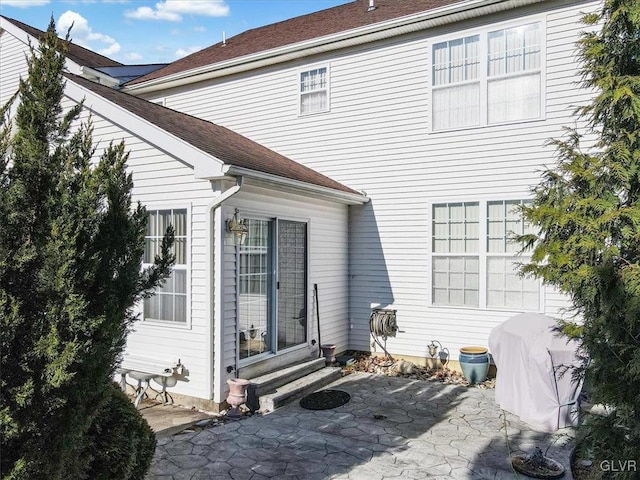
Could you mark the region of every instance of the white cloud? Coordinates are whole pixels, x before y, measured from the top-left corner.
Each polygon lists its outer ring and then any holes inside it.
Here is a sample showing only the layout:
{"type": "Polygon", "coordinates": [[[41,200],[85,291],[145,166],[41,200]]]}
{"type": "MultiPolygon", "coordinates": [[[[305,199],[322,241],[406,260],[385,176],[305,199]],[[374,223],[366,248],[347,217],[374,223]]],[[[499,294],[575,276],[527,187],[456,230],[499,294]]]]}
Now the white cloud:
{"type": "Polygon", "coordinates": [[[56,24],[59,34],[64,35],[71,26],[71,38],[73,42],[79,45],[93,50],[107,56],[115,54],[119,52],[121,47],[115,39],[107,35],[93,31],[86,19],[76,12],[69,10],[60,16],[56,24]]]}
{"type": "Polygon", "coordinates": [[[144,6],[145,7],[140,7],[134,11],[126,11],[124,15],[128,18],[143,20],[161,20],[172,21],[176,22],[181,21],[182,17],[175,13],[157,10],[153,10],[152,8],[144,6]]]}
{"type": "Polygon", "coordinates": [[[176,51],[175,53],[175,57],[177,58],[181,58],[196,52],[202,49],[202,47],[200,46],[191,46],[193,47],[188,47],[185,49],[181,48],[176,51]]]}
{"type": "Polygon", "coordinates": [[[120,53],[119,52],[121,48],[120,44],[116,42],[112,44],[108,47],[99,51],[98,53],[99,53],[106,56],[112,56],[118,53],[120,53]]]}
{"type": "Polygon", "coordinates": [[[202,26],[197,26],[193,28],[193,30],[200,33],[205,32],[206,32],[206,28],[202,26]]]}
{"type": "Polygon", "coordinates": [[[229,12],[229,7],[224,0],[168,0],[156,3],[155,9],[147,6],[139,7],[135,10],[125,12],[125,17],[140,20],[160,20],[177,22],[181,21],[184,15],[191,15],[217,17],[226,16],[229,12]]]}
{"type": "Polygon", "coordinates": [[[49,4],[51,0],[2,0],[2,4],[5,6],[10,6],[14,7],[25,8],[41,6],[49,4]]]}
{"type": "Polygon", "coordinates": [[[129,61],[136,61],[144,59],[142,58],[144,57],[140,54],[135,52],[130,52],[124,54],[125,59],[129,61]]]}

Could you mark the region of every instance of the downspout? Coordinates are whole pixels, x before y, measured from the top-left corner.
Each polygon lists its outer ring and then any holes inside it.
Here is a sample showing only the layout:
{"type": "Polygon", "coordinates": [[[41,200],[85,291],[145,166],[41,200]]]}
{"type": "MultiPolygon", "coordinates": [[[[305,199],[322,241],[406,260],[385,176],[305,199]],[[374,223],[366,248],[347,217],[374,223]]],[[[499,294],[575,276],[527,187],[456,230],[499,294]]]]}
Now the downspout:
{"type": "Polygon", "coordinates": [[[209,213],[208,217],[210,223],[212,218],[214,230],[209,222],[208,230],[213,237],[213,258],[207,263],[214,269],[208,278],[213,278],[213,329],[209,329],[210,346],[209,350],[213,356],[213,362],[209,362],[209,366],[213,365],[213,371],[208,372],[208,377],[213,384],[210,390],[214,401],[221,402],[222,396],[221,383],[213,380],[221,378],[223,374],[223,333],[224,329],[223,320],[223,303],[224,273],[223,263],[224,255],[224,242],[221,228],[222,222],[222,209],[218,208],[227,200],[239,192],[243,185],[245,179],[241,176],[236,176],[236,185],[230,188],[213,200],[208,209],[209,213]]]}

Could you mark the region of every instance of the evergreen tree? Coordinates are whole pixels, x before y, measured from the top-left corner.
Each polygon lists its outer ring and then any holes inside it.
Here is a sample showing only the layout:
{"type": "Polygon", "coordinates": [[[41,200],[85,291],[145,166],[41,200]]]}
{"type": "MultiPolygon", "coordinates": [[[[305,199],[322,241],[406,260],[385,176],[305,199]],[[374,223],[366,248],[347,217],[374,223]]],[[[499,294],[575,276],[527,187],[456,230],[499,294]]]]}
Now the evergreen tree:
{"type": "MultiPolygon", "coordinates": [[[[95,468],[95,432],[100,432],[99,418],[108,417],[107,406],[121,401],[114,399],[112,375],[135,317],[132,306],[146,296],[169,274],[173,258],[170,252],[174,234],[169,230],[163,242],[162,253],[148,271],[141,268],[147,217],[144,207],[131,205],[132,178],[126,171],[127,154],[123,143],[110,146],[96,159],[90,122],[79,122],[83,104],[64,110],[62,104],[65,81],[63,74],[67,42],[57,38],[53,18],[38,48],[31,47],[27,78],[20,81],[17,112],[12,126],[6,123],[0,138],[0,317],[1,365],[0,390],[1,478],[16,479],[81,479],[95,468]]],[[[131,422],[131,415],[121,415],[118,421],[131,422]]]]}
{"type": "MultiPolygon", "coordinates": [[[[640,3],[636,0],[605,0],[600,13],[585,15],[584,22],[591,28],[579,41],[583,85],[595,92],[592,102],[576,113],[587,123],[582,135],[575,129],[569,129],[567,139],[551,142],[557,147],[558,165],[544,172],[541,183],[534,190],[534,202],[523,210],[525,218],[538,228],[539,234],[519,237],[526,247],[533,249],[532,262],[522,267],[522,273],[536,276],[557,287],[571,298],[578,320],[560,324],[565,333],[579,340],[585,365],[576,374],[587,379],[591,401],[608,406],[607,415],[591,417],[579,427],[580,440],[600,460],[635,460],[640,467],[640,3]]],[[[616,478],[635,478],[636,472],[622,471],[609,474],[616,478]]]]}

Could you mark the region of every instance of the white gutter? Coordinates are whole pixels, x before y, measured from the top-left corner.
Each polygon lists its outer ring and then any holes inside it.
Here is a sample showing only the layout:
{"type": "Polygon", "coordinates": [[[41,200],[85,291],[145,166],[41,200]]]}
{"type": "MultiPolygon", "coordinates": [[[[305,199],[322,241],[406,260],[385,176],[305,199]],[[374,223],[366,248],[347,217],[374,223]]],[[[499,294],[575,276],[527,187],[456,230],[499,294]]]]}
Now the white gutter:
{"type": "MultiPolygon", "coordinates": [[[[207,262],[207,268],[214,270],[208,272],[207,278],[212,280],[214,289],[208,288],[209,293],[213,290],[213,322],[208,322],[207,333],[209,340],[209,355],[213,356],[212,361],[207,362],[207,380],[211,382],[209,390],[212,395],[212,401],[222,403],[222,381],[224,369],[223,363],[224,351],[223,291],[224,287],[224,270],[223,266],[224,250],[223,228],[222,209],[218,207],[225,201],[239,192],[244,182],[244,178],[239,175],[236,179],[236,185],[230,188],[214,199],[208,206],[207,227],[209,243],[213,245],[213,258],[209,258],[207,262]]],[[[211,308],[211,301],[207,301],[208,308],[211,308]]]]}
{"type": "Polygon", "coordinates": [[[225,175],[233,176],[240,175],[254,180],[267,186],[272,185],[294,191],[294,192],[310,194],[317,197],[340,202],[349,205],[360,205],[369,202],[370,198],[363,194],[346,192],[327,187],[312,184],[279,176],[230,165],[227,165],[222,168],[225,175]]]}
{"type": "Polygon", "coordinates": [[[180,86],[198,81],[202,81],[233,74],[308,56],[362,44],[447,24],[478,17],[545,1],[546,0],[469,0],[411,15],[401,17],[354,29],[247,55],[153,79],[146,82],[123,87],[123,91],[141,94],[180,86]]]}

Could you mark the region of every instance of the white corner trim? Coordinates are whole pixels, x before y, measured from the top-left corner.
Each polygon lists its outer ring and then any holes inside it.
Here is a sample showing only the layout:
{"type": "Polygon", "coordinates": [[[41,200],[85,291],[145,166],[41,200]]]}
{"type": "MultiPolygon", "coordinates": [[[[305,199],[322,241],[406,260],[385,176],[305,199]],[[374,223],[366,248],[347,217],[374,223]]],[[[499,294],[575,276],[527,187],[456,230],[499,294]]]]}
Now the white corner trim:
{"type": "Polygon", "coordinates": [[[85,99],[85,107],[91,111],[107,119],[127,131],[162,150],[176,159],[194,169],[194,178],[203,179],[222,175],[223,162],[216,158],[198,149],[189,143],[136,115],[122,107],[79,85],[67,77],[66,82],[65,94],[72,100],[78,103],[85,99]]]}

